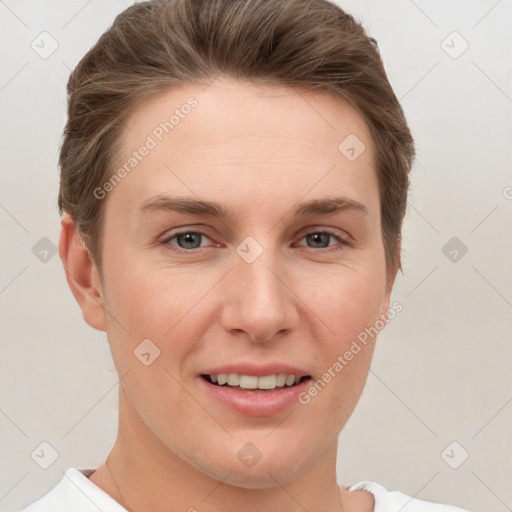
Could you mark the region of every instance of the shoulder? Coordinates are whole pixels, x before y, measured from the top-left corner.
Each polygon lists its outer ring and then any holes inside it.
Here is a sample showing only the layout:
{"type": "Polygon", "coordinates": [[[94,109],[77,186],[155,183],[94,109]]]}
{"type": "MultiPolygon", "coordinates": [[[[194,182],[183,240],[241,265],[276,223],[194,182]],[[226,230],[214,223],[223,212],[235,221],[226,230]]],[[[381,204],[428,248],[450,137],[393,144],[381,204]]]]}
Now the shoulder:
{"type": "Polygon", "coordinates": [[[90,481],[87,477],[94,470],[69,468],[65,473],[62,479],[45,495],[21,511],[22,512],[71,512],[98,512],[99,509],[103,512],[126,512],[126,510],[108,495],[90,481]]]}
{"type": "Polygon", "coordinates": [[[362,481],[349,487],[348,491],[362,490],[370,492],[375,497],[375,507],[374,512],[465,512],[469,511],[450,505],[442,504],[429,501],[419,500],[399,491],[390,491],[380,484],[375,482],[366,481],[362,481]]]}

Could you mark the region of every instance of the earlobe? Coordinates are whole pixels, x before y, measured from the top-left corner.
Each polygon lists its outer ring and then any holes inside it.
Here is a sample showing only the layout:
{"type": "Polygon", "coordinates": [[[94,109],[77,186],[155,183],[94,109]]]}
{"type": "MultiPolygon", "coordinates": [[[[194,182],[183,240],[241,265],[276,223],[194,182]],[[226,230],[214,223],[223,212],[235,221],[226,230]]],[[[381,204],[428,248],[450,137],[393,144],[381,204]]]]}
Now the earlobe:
{"type": "Polygon", "coordinates": [[[95,329],[106,332],[106,328],[103,293],[98,275],[97,269],[87,249],[81,240],[75,224],[71,216],[66,213],[62,216],[59,246],[59,254],[63,264],[68,284],[81,309],[84,320],[95,329]]]}

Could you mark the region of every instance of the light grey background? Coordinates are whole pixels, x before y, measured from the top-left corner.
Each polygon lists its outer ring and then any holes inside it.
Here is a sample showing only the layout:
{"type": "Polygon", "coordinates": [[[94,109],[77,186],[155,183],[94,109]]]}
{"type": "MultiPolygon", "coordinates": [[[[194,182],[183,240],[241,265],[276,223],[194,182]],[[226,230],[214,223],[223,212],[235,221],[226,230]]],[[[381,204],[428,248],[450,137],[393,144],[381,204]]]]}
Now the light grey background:
{"type": "MultiPolygon", "coordinates": [[[[512,511],[512,382],[511,378],[512,288],[512,155],[511,132],[512,108],[512,2],[508,0],[396,0],[339,1],[342,7],[359,17],[378,42],[392,85],[401,100],[417,143],[418,159],[412,173],[412,186],[404,230],[403,275],[399,274],[393,296],[404,308],[381,334],[363,398],[339,439],[339,481],[346,486],[367,479],[421,498],[455,504],[473,511],[512,511]],[[442,248],[454,236],[458,245],[442,248]],[[461,242],[468,248],[462,257],[461,242]]],[[[117,380],[104,334],[87,327],[67,285],[59,256],[42,252],[52,243],[57,246],[60,226],[56,204],[58,185],[57,155],[65,119],[65,87],[70,70],[130,1],[116,0],[28,1],[0,0],[0,53],[1,163],[0,214],[1,240],[0,299],[2,354],[0,361],[0,512],[18,510],[51,489],[68,467],[95,467],[102,462],[114,441],[117,425],[117,380]],[[42,469],[30,455],[44,440],[54,447],[59,456],[48,469],[42,469]],[[31,42],[48,52],[52,43],[45,30],[58,42],[58,48],[45,59],[32,49],[31,42]]]]}

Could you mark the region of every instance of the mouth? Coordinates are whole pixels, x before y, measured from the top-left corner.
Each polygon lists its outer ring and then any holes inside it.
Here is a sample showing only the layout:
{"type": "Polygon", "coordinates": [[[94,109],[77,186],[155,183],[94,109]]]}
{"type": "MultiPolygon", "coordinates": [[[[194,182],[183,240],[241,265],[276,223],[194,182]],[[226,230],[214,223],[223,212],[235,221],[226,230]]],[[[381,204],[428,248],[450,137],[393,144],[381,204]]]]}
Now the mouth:
{"type": "Polygon", "coordinates": [[[299,385],[305,381],[311,379],[311,375],[298,375],[281,373],[259,376],[231,373],[229,374],[201,374],[201,378],[210,384],[219,387],[241,391],[250,392],[274,392],[286,388],[292,388],[299,385]]]}
{"type": "Polygon", "coordinates": [[[203,369],[198,375],[199,393],[204,393],[205,400],[244,416],[263,417],[269,417],[282,413],[299,404],[298,398],[311,384],[313,377],[304,368],[280,362],[268,362],[264,364],[256,364],[251,361],[239,361],[226,365],[203,369]]]}

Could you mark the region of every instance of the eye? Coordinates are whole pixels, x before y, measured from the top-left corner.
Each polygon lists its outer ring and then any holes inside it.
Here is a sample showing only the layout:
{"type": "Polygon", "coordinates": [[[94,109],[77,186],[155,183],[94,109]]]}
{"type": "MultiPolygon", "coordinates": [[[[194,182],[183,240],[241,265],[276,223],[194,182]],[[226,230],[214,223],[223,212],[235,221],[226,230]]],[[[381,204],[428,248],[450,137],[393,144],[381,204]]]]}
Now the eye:
{"type": "Polygon", "coordinates": [[[179,249],[186,251],[189,251],[206,246],[201,243],[206,239],[211,241],[211,239],[201,232],[197,231],[182,231],[171,235],[162,241],[163,244],[167,244],[175,246],[179,249]],[[172,243],[175,241],[177,243],[172,243]]]}
{"type": "MultiPolygon", "coordinates": [[[[308,246],[312,249],[321,251],[325,249],[329,250],[333,250],[340,249],[349,244],[349,242],[337,234],[326,230],[316,231],[306,234],[301,240],[305,239],[308,246]],[[339,247],[336,247],[337,244],[332,244],[328,243],[333,239],[339,244],[339,247]]],[[[304,244],[298,244],[299,246],[304,244]]]]}
{"type": "MultiPolygon", "coordinates": [[[[198,249],[211,246],[213,241],[204,233],[200,231],[185,230],[180,232],[173,232],[160,243],[168,246],[172,246],[172,250],[179,252],[193,252],[198,249]]],[[[343,249],[346,246],[350,245],[349,241],[342,238],[339,234],[326,230],[320,230],[311,232],[302,237],[300,241],[305,240],[307,244],[298,243],[297,246],[307,246],[315,252],[324,252],[343,249]]]]}

